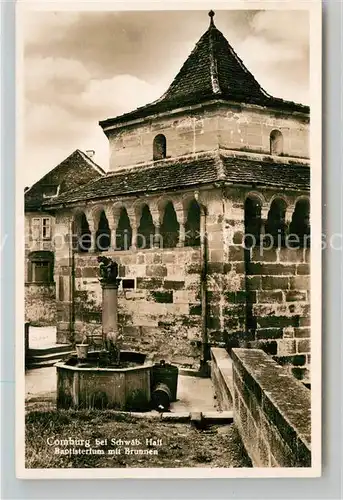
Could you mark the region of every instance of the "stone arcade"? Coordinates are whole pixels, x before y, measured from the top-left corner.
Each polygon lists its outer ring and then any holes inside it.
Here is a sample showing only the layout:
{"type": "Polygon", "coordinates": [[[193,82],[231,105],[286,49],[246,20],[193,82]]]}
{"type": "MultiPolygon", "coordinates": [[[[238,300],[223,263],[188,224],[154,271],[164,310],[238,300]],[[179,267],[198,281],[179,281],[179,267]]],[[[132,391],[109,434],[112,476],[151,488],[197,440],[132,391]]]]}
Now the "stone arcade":
{"type": "Polygon", "coordinates": [[[56,285],[57,342],[64,343],[81,340],[84,329],[101,324],[101,288],[98,278],[98,255],[107,255],[119,263],[119,324],[126,348],[145,351],[180,365],[197,367],[209,358],[209,345],[261,348],[284,365],[298,378],[308,382],[310,361],[309,260],[309,201],[310,179],[309,150],[309,107],[273,97],[263,90],[216,26],[211,12],[210,24],[164,95],[156,101],[126,114],[99,122],[110,145],[110,171],[85,185],[44,201],[43,210],[55,215],[55,232],[64,235],[66,243],[55,249],[54,278],[56,285]],[[289,234],[296,235],[300,244],[294,249],[285,243],[289,234]],[[256,238],[257,246],[244,245],[245,232],[256,238]],[[277,238],[272,245],[267,237],[261,242],[264,233],[277,238]]]}

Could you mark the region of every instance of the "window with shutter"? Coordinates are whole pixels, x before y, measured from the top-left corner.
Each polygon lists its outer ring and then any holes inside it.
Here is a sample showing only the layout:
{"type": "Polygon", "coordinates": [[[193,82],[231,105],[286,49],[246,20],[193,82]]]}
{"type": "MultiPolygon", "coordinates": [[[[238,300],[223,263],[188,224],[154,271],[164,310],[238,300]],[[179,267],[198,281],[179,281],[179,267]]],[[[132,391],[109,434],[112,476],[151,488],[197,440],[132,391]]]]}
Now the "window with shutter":
{"type": "Polygon", "coordinates": [[[39,240],[40,238],[40,233],[41,219],[39,218],[33,218],[32,221],[31,233],[33,241],[34,240],[39,240]]]}

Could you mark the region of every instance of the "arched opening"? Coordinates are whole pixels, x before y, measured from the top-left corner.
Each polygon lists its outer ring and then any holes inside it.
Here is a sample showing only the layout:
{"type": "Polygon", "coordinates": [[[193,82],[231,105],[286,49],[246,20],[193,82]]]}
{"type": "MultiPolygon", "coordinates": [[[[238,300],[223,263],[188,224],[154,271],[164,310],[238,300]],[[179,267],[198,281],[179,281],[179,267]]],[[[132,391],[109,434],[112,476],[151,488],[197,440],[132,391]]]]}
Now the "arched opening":
{"type": "Polygon", "coordinates": [[[288,240],[290,245],[294,247],[310,247],[310,205],[309,200],[305,199],[300,199],[296,204],[295,209],[292,216],[292,220],[290,224],[289,231],[289,235],[288,240]]]}
{"type": "Polygon", "coordinates": [[[166,158],[166,138],[163,134],[159,134],[154,138],[153,145],[153,160],[158,160],[166,158]]]}
{"type": "Polygon", "coordinates": [[[100,214],[98,226],[98,228],[96,232],[96,250],[100,252],[103,251],[107,251],[110,247],[110,240],[111,234],[107,218],[105,213],[103,209],[100,214]]]}
{"type": "Polygon", "coordinates": [[[120,250],[122,251],[127,250],[131,247],[132,243],[132,230],[129,217],[127,211],[125,207],[123,207],[120,212],[120,215],[116,232],[116,250],[120,250]]]}
{"type": "Polygon", "coordinates": [[[200,218],[201,212],[199,204],[194,198],[190,203],[188,208],[187,219],[185,226],[185,246],[200,246],[200,218]]]}
{"type": "Polygon", "coordinates": [[[149,207],[148,205],[144,205],[142,210],[142,214],[140,220],[140,224],[138,228],[137,239],[137,248],[143,249],[146,248],[151,248],[153,245],[155,232],[155,228],[149,207]]]}
{"type": "Polygon", "coordinates": [[[173,204],[170,200],[165,207],[163,219],[160,232],[163,239],[163,248],[171,248],[176,247],[179,240],[179,229],[180,227],[173,204]]]}
{"type": "Polygon", "coordinates": [[[248,197],[245,202],[245,247],[249,248],[256,245],[260,242],[262,223],[261,218],[261,201],[256,197],[248,197]]]}
{"type": "Polygon", "coordinates": [[[278,130],[273,130],[270,135],[270,154],[273,155],[282,155],[283,153],[283,137],[282,133],[278,130]]]}
{"type": "Polygon", "coordinates": [[[285,241],[287,226],[285,219],[286,215],[286,203],[283,199],[277,198],[273,200],[273,201],[270,207],[267,220],[265,234],[265,238],[270,238],[270,242],[274,247],[285,246],[285,241]]]}
{"type": "Polygon", "coordinates": [[[38,283],[47,284],[53,282],[54,254],[49,251],[36,251],[30,253],[28,257],[29,258],[28,275],[28,281],[34,283],[38,283]]]}
{"type": "Polygon", "coordinates": [[[91,233],[87,219],[85,214],[82,212],[77,214],[75,218],[75,225],[76,233],[77,237],[76,248],[78,252],[88,252],[91,247],[91,233]]]}

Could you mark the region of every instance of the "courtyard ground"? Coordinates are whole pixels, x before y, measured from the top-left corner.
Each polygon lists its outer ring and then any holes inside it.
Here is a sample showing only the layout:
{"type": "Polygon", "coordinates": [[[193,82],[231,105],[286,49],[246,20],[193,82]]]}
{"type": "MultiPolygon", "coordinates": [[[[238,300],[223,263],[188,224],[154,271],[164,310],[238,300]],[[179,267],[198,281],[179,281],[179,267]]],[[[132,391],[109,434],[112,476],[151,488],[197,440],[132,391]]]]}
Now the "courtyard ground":
{"type": "Polygon", "coordinates": [[[244,450],[235,424],[210,427],[200,430],[189,424],[175,423],[167,423],[150,419],[140,419],[131,414],[116,414],[110,411],[55,411],[53,403],[42,403],[34,402],[29,404],[30,409],[26,416],[26,468],[112,468],[135,467],[251,467],[250,462],[244,450]],[[71,437],[77,444],[60,444],[61,440],[67,440],[71,437]]]}
{"type": "MultiPolygon", "coordinates": [[[[108,411],[87,410],[77,411],[56,411],[56,367],[49,367],[28,370],[25,375],[26,424],[26,468],[85,468],[164,467],[250,467],[251,464],[246,454],[237,430],[234,424],[224,425],[214,425],[199,429],[188,423],[165,422],[156,417],[156,412],[147,413],[144,418],[139,418],[133,414],[108,411]],[[74,441],[69,444],[62,443],[69,438],[74,441]]],[[[218,410],[211,380],[207,378],[179,375],[178,380],[177,401],[171,404],[171,412],[212,412],[218,410]]],[[[30,346],[34,348],[52,345],[55,333],[54,328],[48,329],[30,328],[30,346]]]]}

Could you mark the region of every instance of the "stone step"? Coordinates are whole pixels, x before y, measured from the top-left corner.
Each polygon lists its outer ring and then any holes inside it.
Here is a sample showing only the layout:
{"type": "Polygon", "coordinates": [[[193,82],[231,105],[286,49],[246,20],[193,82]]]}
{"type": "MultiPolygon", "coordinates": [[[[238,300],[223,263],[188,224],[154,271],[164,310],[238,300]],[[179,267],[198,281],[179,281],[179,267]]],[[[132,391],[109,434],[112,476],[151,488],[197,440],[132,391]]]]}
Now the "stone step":
{"type": "Polygon", "coordinates": [[[62,361],[61,357],[60,359],[49,360],[39,361],[29,361],[27,364],[26,369],[34,369],[50,367],[54,366],[57,362],[62,361]]]}
{"type": "Polygon", "coordinates": [[[73,349],[71,344],[56,344],[48,347],[38,348],[29,348],[28,355],[31,356],[38,356],[47,354],[52,353],[60,353],[69,352],[73,349]]]}
{"type": "Polygon", "coordinates": [[[28,360],[30,361],[31,360],[39,362],[40,361],[48,360],[61,359],[66,357],[74,352],[73,350],[59,352],[44,354],[32,356],[28,356],[28,360]]]}

